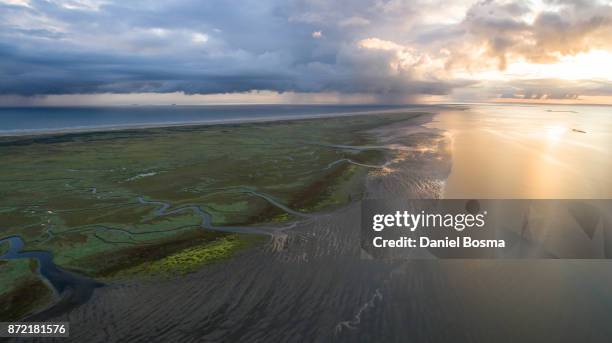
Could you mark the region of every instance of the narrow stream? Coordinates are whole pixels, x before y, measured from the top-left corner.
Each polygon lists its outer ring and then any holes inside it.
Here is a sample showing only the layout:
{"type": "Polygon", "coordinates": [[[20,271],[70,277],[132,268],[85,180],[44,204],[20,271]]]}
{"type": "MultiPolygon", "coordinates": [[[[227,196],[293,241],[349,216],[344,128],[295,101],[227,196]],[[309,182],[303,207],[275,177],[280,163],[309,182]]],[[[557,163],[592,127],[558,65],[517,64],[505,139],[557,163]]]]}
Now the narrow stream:
{"type": "MultiPolygon", "coordinates": [[[[35,259],[38,264],[38,273],[50,284],[60,300],[46,309],[25,319],[28,320],[39,320],[52,317],[63,313],[89,300],[93,293],[94,289],[104,285],[100,282],[65,270],[56,265],[53,260],[52,252],[39,250],[23,251],[24,243],[22,236],[14,235],[0,239],[0,245],[5,242],[9,243],[9,250],[4,254],[0,256],[0,260],[35,259]]],[[[137,198],[140,204],[157,206],[154,212],[156,216],[164,216],[186,211],[191,211],[202,218],[200,226],[204,229],[233,233],[261,234],[274,237],[286,229],[293,228],[296,224],[295,222],[282,226],[251,226],[237,227],[213,226],[212,221],[212,216],[197,205],[188,205],[172,209],[170,203],[159,201],[147,201],[141,196],[137,198]]],[[[264,199],[273,205],[289,213],[302,218],[309,218],[314,215],[303,213],[290,209],[270,196],[246,188],[242,192],[264,199]]],[[[111,228],[115,231],[120,229],[111,228]]],[[[102,229],[110,229],[105,227],[102,229]]]]}

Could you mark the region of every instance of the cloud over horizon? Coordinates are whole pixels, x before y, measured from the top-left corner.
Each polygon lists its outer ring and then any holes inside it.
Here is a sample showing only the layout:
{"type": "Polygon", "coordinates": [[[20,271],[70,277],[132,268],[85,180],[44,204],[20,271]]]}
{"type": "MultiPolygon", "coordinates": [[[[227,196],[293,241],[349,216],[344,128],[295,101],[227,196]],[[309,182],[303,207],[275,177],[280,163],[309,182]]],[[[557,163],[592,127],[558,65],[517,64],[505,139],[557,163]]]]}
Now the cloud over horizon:
{"type": "Polygon", "coordinates": [[[0,0],[0,95],[26,96],[116,93],[166,93],[205,94],[267,92],[369,94],[378,102],[405,102],[421,95],[448,96],[461,89],[474,88],[490,93],[490,97],[533,96],[552,98],[578,97],[582,94],[611,95],[612,74],[581,80],[579,75],[565,76],[565,70],[573,68],[569,59],[595,51],[612,52],[612,7],[609,2],[552,0],[534,1],[452,1],[346,0],[331,2],[312,0],[245,0],[237,2],[213,0],[202,3],[194,0],[166,1],[61,0],[0,0]],[[548,76],[537,72],[540,65],[561,65],[567,63],[560,73],[551,68],[548,76]]]}

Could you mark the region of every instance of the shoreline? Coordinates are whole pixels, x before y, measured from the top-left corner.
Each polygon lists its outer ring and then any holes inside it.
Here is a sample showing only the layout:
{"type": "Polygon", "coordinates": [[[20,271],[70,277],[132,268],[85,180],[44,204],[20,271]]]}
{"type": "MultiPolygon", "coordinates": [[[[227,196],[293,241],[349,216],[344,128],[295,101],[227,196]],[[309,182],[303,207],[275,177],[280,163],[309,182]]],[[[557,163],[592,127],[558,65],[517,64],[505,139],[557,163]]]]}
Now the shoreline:
{"type": "Polygon", "coordinates": [[[65,134],[108,132],[160,128],[187,127],[209,126],[231,124],[239,124],[260,123],[282,121],[293,121],[300,120],[358,116],[367,115],[420,112],[425,112],[435,110],[436,113],[442,108],[456,108],[456,106],[438,105],[425,105],[420,106],[382,110],[376,110],[313,114],[296,115],[272,116],[252,118],[215,119],[189,122],[161,122],[145,124],[105,125],[92,127],[78,126],[65,128],[51,129],[17,130],[0,130],[0,138],[23,137],[49,136],[65,134]]]}

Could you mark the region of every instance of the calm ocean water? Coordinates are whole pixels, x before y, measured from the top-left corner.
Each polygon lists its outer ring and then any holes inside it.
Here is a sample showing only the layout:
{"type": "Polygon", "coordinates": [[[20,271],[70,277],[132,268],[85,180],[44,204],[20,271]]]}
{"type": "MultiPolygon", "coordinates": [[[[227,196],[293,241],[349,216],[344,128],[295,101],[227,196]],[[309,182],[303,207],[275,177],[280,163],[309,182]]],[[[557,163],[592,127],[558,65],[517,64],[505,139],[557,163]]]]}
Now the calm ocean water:
{"type": "Polygon", "coordinates": [[[374,111],[384,111],[405,108],[411,106],[390,106],[338,105],[334,106],[324,105],[226,105],[222,106],[143,106],[121,107],[89,107],[15,108],[0,108],[0,135],[4,135],[58,131],[86,130],[101,128],[115,128],[145,126],[158,126],[178,124],[205,123],[224,121],[244,121],[283,118],[293,118],[352,113],[360,113],[374,111]]]}
{"type": "Polygon", "coordinates": [[[562,105],[470,104],[469,109],[461,111],[452,110],[440,111],[427,126],[443,130],[452,142],[452,171],[445,183],[444,196],[450,198],[508,198],[529,199],[533,198],[548,199],[609,199],[612,195],[612,124],[612,106],[562,105]]]}

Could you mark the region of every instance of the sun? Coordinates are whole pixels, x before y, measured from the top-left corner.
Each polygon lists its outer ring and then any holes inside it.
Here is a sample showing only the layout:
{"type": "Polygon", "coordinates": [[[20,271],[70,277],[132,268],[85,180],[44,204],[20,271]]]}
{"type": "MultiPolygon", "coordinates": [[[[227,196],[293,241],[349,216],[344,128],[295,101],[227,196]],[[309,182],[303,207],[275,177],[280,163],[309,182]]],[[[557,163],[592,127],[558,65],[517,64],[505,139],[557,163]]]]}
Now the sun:
{"type": "Polygon", "coordinates": [[[549,79],[576,80],[584,80],[589,79],[594,80],[612,80],[612,70],[609,66],[612,59],[612,52],[604,50],[591,50],[591,51],[574,55],[559,56],[557,61],[553,63],[544,64],[528,62],[524,60],[509,64],[507,70],[501,72],[507,77],[512,78],[549,79]]]}

